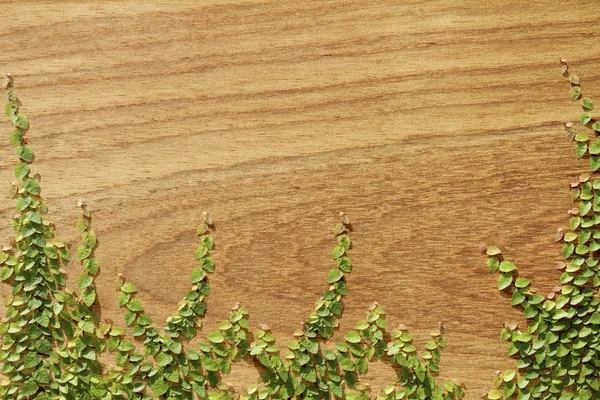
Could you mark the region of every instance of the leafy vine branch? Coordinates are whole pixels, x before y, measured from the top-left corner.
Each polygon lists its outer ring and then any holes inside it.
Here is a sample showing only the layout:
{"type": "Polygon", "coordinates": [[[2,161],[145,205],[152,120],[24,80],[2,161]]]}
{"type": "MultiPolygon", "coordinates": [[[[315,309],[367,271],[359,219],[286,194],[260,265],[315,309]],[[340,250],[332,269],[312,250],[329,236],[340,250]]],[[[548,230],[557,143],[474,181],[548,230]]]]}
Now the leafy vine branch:
{"type": "MultiPolygon", "coordinates": [[[[487,247],[488,265],[491,273],[499,273],[498,289],[511,295],[511,305],[522,310],[524,318],[528,321],[526,328],[521,329],[514,323],[507,324],[501,334],[501,339],[508,342],[508,354],[517,358],[517,370],[499,371],[495,384],[497,388],[485,393],[488,399],[502,399],[515,398],[521,400],[536,399],[583,400],[600,399],[600,299],[597,294],[600,283],[599,256],[600,240],[600,179],[592,179],[589,173],[583,173],[571,181],[571,198],[579,204],[570,212],[569,230],[558,229],[555,240],[563,242],[562,253],[565,260],[556,267],[563,272],[553,292],[546,296],[535,293],[530,287],[530,280],[518,276],[516,266],[508,260],[504,260],[499,249],[494,246],[487,247]]],[[[579,101],[583,109],[579,119],[581,130],[576,131],[575,124],[571,122],[565,124],[569,140],[576,142],[575,152],[578,159],[588,158],[591,173],[600,170],[600,122],[592,116],[593,102],[582,95],[579,77],[570,71],[567,61],[561,58],[563,76],[569,79],[571,86],[570,93],[573,101],[579,101]]]]}
{"type": "Polygon", "coordinates": [[[285,399],[294,397],[310,399],[344,398],[354,400],[371,398],[370,388],[359,381],[373,359],[381,359],[395,367],[397,379],[375,396],[379,399],[460,399],[465,395],[462,385],[451,381],[438,386],[434,379],[445,342],[440,330],[434,331],[420,356],[405,325],[387,333],[384,307],[374,302],[363,319],[331,349],[325,349],[322,344],[333,335],[343,308],[341,300],[346,294],[345,274],[350,273],[353,266],[348,254],[351,247],[350,224],[345,213],[333,231],[337,242],[331,254],[336,266],[328,274],[328,287],[301,329],[295,332],[295,338],[284,351],[276,345],[275,338],[266,325],[256,331],[250,341],[248,311],[237,304],[219,327],[194,349],[188,346],[188,341],[197,335],[205,310],[204,299],[210,294],[209,277],[216,268],[210,254],[213,247],[213,226],[209,214],[198,228],[199,245],[194,253],[199,265],[191,274],[191,286],[175,313],[167,319],[162,331],[156,328],[136,295],[136,287],[119,275],[117,283],[118,303],[124,310],[124,320],[132,337],[128,339],[125,329],[108,321],[101,321],[94,311],[96,300],[95,278],[99,275],[99,264],[94,255],[97,244],[90,213],[82,200],[77,204],[83,212],[76,226],[82,238],[76,254],[83,268],[78,280],[79,294],[67,290],[63,265],[72,257],[64,242],[54,237],[52,225],[44,216],[47,211],[37,175],[31,171],[34,154],[26,136],[29,126],[27,118],[19,112],[20,103],[14,90],[12,76],[7,74],[5,82],[7,100],[5,111],[14,126],[9,138],[19,157],[14,169],[16,181],[10,189],[18,210],[11,223],[15,234],[14,244],[0,250],[0,281],[10,285],[13,293],[5,299],[6,313],[0,325],[0,374],[5,377],[0,381],[0,397],[7,400],[28,399],[50,400],[113,399],[231,399],[236,395],[225,381],[232,364],[243,359],[252,361],[263,368],[262,379],[239,395],[243,399],[285,399]],[[104,352],[115,354],[115,365],[109,368],[99,361],[99,354],[104,352]]]}

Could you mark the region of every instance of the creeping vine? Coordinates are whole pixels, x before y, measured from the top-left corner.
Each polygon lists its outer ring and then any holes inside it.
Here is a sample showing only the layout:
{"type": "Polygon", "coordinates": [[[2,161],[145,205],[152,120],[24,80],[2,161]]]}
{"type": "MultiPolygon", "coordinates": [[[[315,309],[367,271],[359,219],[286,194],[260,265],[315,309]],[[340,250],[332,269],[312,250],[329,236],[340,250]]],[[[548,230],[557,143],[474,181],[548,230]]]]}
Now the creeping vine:
{"type": "Polygon", "coordinates": [[[368,399],[372,396],[367,386],[360,383],[360,375],[365,374],[372,359],[381,359],[393,366],[397,373],[397,380],[377,394],[377,399],[461,399],[465,394],[459,383],[445,382],[442,386],[435,382],[441,350],[446,344],[440,330],[433,331],[420,356],[405,325],[386,332],[385,310],[380,304],[373,303],[362,320],[329,350],[323,342],[333,336],[343,309],[342,299],[348,290],[344,276],[354,268],[348,254],[351,248],[350,224],[345,213],[334,230],[336,244],[331,255],[336,265],[328,274],[328,287],[287,349],[280,349],[268,327],[264,325],[251,336],[249,332],[248,311],[242,306],[236,305],[225,320],[194,348],[187,342],[197,336],[205,311],[204,299],[211,293],[208,278],[216,269],[210,254],[213,248],[213,224],[208,213],[198,228],[199,245],[194,253],[199,267],[191,272],[191,288],[160,331],[145,312],[134,285],[119,275],[116,286],[119,306],[123,308],[126,330],[110,321],[101,321],[94,310],[97,306],[95,280],[100,270],[94,254],[97,244],[90,213],[83,201],[78,202],[82,214],[76,225],[83,241],[75,253],[83,268],[78,280],[79,294],[68,291],[63,266],[72,258],[64,242],[54,237],[52,225],[44,216],[47,209],[42,197],[38,176],[31,171],[34,154],[26,136],[29,126],[28,119],[19,112],[20,104],[15,93],[12,76],[7,74],[5,84],[7,99],[5,111],[14,126],[9,138],[19,156],[13,172],[17,180],[12,186],[11,195],[16,201],[17,214],[13,218],[14,244],[0,250],[0,281],[10,285],[12,292],[5,300],[6,314],[0,325],[0,397],[7,400],[34,399],[46,400],[117,399],[232,399],[235,395],[223,377],[230,373],[232,363],[248,359],[262,368],[261,381],[239,394],[242,399],[285,399],[294,397],[310,399],[344,398],[354,400],[368,399]],[[98,358],[104,352],[115,354],[114,366],[107,368],[98,358]]]}
{"type": "MultiPolygon", "coordinates": [[[[557,231],[555,240],[563,242],[562,253],[565,261],[558,264],[557,268],[562,271],[558,286],[546,297],[531,291],[529,280],[518,276],[516,266],[503,258],[499,249],[494,246],[487,247],[488,265],[491,273],[499,272],[498,289],[511,295],[511,305],[522,310],[528,325],[521,330],[516,323],[508,323],[501,332],[501,339],[508,342],[508,354],[517,358],[517,370],[499,371],[495,382],[496,388],[487,393],[487,399],[539,399],[584,400],[600,398],[600,299],[597,294],[600,283],[599,254],[600,244],[600,179],[593,179],[589,173],[584,173],[570,181],[572,200],[578,202],[577,207],[570,211],[569,229],[557,231]]],[[[591,172],[597,172],[600,168],[600,122],[592,116],[593,102],[582,94],[578,76],[570,71],[566,60],[561,59],[563,75],[569,79],[571,87],[570,94],[573,101],[579,101],[583,109],[579,119],[581,129],[576,129],[574,123],[569,122],[565,124],[569,140],[575,141],[575,152],[578,159],[588,158],[591,172]]]]}

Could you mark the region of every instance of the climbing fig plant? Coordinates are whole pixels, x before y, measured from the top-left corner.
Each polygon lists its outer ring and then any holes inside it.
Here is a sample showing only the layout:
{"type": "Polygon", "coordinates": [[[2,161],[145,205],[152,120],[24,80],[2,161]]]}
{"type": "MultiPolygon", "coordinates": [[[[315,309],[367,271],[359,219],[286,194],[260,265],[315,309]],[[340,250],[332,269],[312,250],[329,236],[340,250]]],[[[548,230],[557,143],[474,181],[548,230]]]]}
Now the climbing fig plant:
{"type": "Polygon", "coordinates": [[[536,293],[530,287],[531,281],[518,275],[515,265],[502,257],[500,250],[494,246],[487,247],[488,265],[491,273],[498,273],[498,289],[511,295],[511,305],[521,309],[528,325],[520,329],[516,323],[507,323],[501,333],[501,339],[508,342],[508,354],[517,358],[517,370],[499,371],[496,380],[496,388],[487,393],[487,399],[537,399],[584,400],[600,398],[600,300],[598,293],[600,278],[598,251],[600,246],[600,182],[597,172],[600,168],[600,121],[593,117],[594,103],[587,97],[583,97],[578,76],[570,71],[567,61],[561,58],[562,74],[569,79],[571,99],[581,104],[582,110],[577,126],[569,121],[565,125],[570,140],[575,142],[575,153],[578,159],[587,159],[590,171],[573,178],[570,183],[572,200],[578,205],[570,211],[569,229],[558,229],[555,240],[563,243],[562,254],[565,260],[556,267],[562,271],[559,283],[549,295],[545,296],[536,293]]]}
{"type": "MultiPolygon", "coordinates": [[[[206,310],[204,299],[210,294],[209,277],[216,269],[210,254],[213,249],[213,225],[210,215],[206,214],[197,231],[199,244],[194,254],[199,266],[190,273],[191,288],[160,330],[145,312],[134,285],[121,276],[117,278],[118,304],[124,311],[124,327],[97,316],[95,279],[101,270],[94,254],[98,244],[86,203],[80,200],[81,216],[76,225],[82,240],[75,257],[82,264],[82,271],[77,280],[78,294],[68,290],[63,266],[72,259],[66,244],[54,236],[52,225],[45,217],[47,207],[41,195],[39,177],[31,169],[34,155],[26,134],[29,127],[28,119],[19,112],[20,103],[14,90],[12,78],[8,73],[4,84],[7,98],[5,111],[13,126],[10,139],[18,157],[14,170],[16,181],[9,192],[16,202],[16,212],[12,221],[15,237],[12,245],[3,247],[0,253],[0,280],[13,289],[5,300],[6,314],[0,324],[0,398],[7,400],[26,399],[61,399],[70,400],[93,399],[231,399],[236,395],[226,382],[233,363],[243,360],[254,362],[262,371],[260,381],[238,394],[243,399],[331,398],[370,399],[373,394],[379,399],[461,399],[464,394],[463,387],[456,382],[435,383],[441,351],[445,344],[441,329],[433,331],[424,351],[419,354],[405,325],[387,332],[384,308],[375,302],[354,328],[331,346],[325,346],[325,341],[333,336],[343,309],[342,299],[347,291],[345,277],[354,267],[348,255],[351,248],[350,224],[345,213],[334,230],[335,246],[332,252],[334,266],[328,274],[328,287],[301,329],[294,333],[295,339],[285,347],[279,348],[268,326],[263,325],[250,336],[247,310],[239,304],[233,307],[228,318],[196,345],[191,345],[189,341],[197,336],[206,310]],[[359,383],[373,359],[382,359],[397,370],[397,379],[379,393],[370,393],[368,386],[359,383]],[[113,353],[114,365],[107,367],[98,357],[103,353],[113,353]]],[[[581,302],[591,301],[586,291],[581,302]]],[[[587,336],[580,334],[583,340],[592,340],[587,336]]]]}

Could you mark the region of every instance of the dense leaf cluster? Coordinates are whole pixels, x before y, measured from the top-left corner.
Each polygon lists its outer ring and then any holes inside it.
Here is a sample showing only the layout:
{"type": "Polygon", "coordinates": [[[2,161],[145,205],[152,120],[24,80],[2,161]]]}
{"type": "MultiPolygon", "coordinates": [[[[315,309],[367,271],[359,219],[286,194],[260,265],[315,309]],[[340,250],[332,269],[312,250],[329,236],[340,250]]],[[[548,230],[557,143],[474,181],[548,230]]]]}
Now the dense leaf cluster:
{"type": "MultiPolygon", "coordinates": [[[[518,276],[516,266],[502,257],[499,248],[492,246],[487,248],[488,264],[491,273],[499,273],[498,289],[511,295],[511,305],[522,309],[524,318],[528,321],[527,328],[521,329],[514,323],[507,324],[501,334],[501,338],[509,343],[508,354],[517,358],[517,370],[510,370],[497,374],[496,389],[487,392],[488,399],[503,399],[514,398],[522,400],[534,399],[586,400],[600,398],[600,300],[598,293],[600,282],[600,268],[598,254],[600,247],[600,180],[593,180],[589,173],[584,173],[571,182],[572,199],[579,205],[570,212],[569,230],[559,230],[555,240],[563,242],[562,254],[565,260],[557,266],[562,272],[558,286],[547,296],[543,296],[530,289],[530,280],[518,276]]],[[[593,104],[589,98],[582,96],[579,78],[571,72],[565,60],[561,60],[563,74],[570,80],[572,100],[579,101],[583,109],[579,122],[582,129],[577,133],[573,123],[567,123],[568,139],[576,141],[576,157],[589,159],[590,170],[595,173],[600,167],[600,123],[592,116],[593,104]]]]}
{"type": "Polygon", "coordinates": [[[349,221],[345,215],[333,231],[337,241],[331,255],[336,265],[328,274],[328,287],[301,329],[294,334],[295,338],[285,349],[280,349],[268,327],[264,325],[251,336],[249,332],[248,311],[237,304],[215,332],[207,334],[207,340],[191,347],[189,340],[196,337],[205,312],[204,300],[210,293],[208,277],[216,269],[210,254],[213,247],[212,222],[208,215],[197,231],[200,243],[195,253],[199,265],[191,274],[191,288],[180,303],[177,312],[169,317],[161,330],[155,327],[136,295],[136,288],[120,276],[117,283],[118,303],[124,310],[125,329],[108,321],[100,321],[94,310],[97,305],[94,280],[100,271],[93,253],[99,243],[91,226],[91,215],[83,201],[78,202],[83,214],[77,224],[82,241],[76,252],[84,270],[78,278],[79,294],[65,289],[65,276],[62,265],[72,259],[67,246],[54,236],[52,226],[43,216],[47,210],[41,195],[39,180],[30,168],[34,155],[26,136],[29,125],[27,118],[19,112],[20,103],[13,88],[12,77],[8,74],[5,84],[7,97],[6,112],[14,127],[9,137],[19,158],[14,170],[16,179],[10,195],[16,200],[17,213],[12,222],[15,234],[14,245],[5,247],[0,252],[0,280],[12,287],[12,294],[4,300],[8,311],[0,326],[0,372],[4,377],[0,383],[0,397],[7,400],[34,399],[46,400],[191,398],[232,399],[234,394],[224,378],[231,371],[231,364],[243,359],[252,361],[263,371],[260,381],[240,395],[244,399],[330,398],[369,399],[371,394],[368,387],[359,382],[360,375],[366,373],[370,360],[381,359],[395,366],[398,380],[376,395],[380,399],[461,399],[464,393],[461,385],[450,382],[438,386],[434,378],[445,342],[439,329],[433,332],[424,352],[419,355],[406,328],[402,325],[391,332],[386,332],[385,310],[375,302],[362,320],[341,341],[327,348],[324,341],[332,337],[343,309],[342,299],[347,290],[345,274],[352,271],[352,262],[347,254],[351,246],[349,221]],[[116,361],[109,369],[98,360],[102,352],[112,353],[116,361]]]}

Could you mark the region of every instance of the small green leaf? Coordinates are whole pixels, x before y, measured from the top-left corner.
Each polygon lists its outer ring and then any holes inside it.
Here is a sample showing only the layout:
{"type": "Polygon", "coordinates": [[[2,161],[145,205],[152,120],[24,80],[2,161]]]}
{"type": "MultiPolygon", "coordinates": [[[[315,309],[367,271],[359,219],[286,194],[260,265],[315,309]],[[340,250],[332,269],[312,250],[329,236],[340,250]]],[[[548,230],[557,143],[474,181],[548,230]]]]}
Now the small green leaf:
{"type": "Polygon", "coordinates": [[[498,259],[495,257],[489,257],[487,263],[491,273],[495,273],[498,269],[500,264],[498,259]]]}
{"type": "Polygon", "coordinates": [[[338,281],[342,278],[344,274],[341,270],[337,269],[331,269],[328,275],[328,283],[333,283],[338,281]]]}
{"type": "Polygon", "coordinates": [[[84,245],[80,245],[82,246],[79,246],[77,252],[77,256],[80,261],[85,259],[90,256],[92,250],[93,249],[84,245]]]}
{"type": "Polygon", "coordinates": [[[122,292],[129,293],[134,293],[136,292],[136,288],[135,287],[132,283],[128,282],[127,282],[123,284],[120,289],[122,292]]]}
{"type": "Polygon", "coordinates": [[[577,143],[575,147],[575,152],[576,156],[578,159],[583,157],[586,153],[588,148],[587,149],[587,144],[583,143],[577,143]]]}
{"type": "Polygon", "coordinates": [[[83,261],[83,266],[86,271],[90,274],[95,276],[98,272],[99,268],[99,264],[96,258],[88,258],[83,261]]]}
{"type": "Polygon", "coordinates": [[[5,104],[5,110],[6,114],[8,117],[12,117],[18,109],[18,105],[17,103],[13,101],[10,101],[5,104]]]}
{"type": "Polygon", "coordinates": [[[34,195],[38,195],[40,192],[40,188],[39,183],[36,179],[30,178],[31,179],[26,179],[23,183],[23,188],[29,193],[34,195]]]}
{"type": "Polygon", "coordinates": [[[19,197],[16,202],[16,205],[17,211],[21,212],[22,211],[26,209],[32,202],[32,198],[28,196],[23,196],[25,197],[19,197]]]}
{"type": "Polygon", "coordinates": [[[583,112],[580,117],[580,121],[582,125],[585,125],[590,122],[592,118],[592,114],[589,112],[583,112]]]}
{"type": "Polygon", "coordinates": [[[512,275],[505,273],[501,275],[500,275],[498,279],[498,290],[502,290],[505,289],[512,283],[513,279],[512,275]]]}
{"type": "Polygon", "coordinates": [[[516,268],[516,267],[512,262],[506,261],[502,261],[500,264],[499,268],[501,272],[510,272],[515,270],[516,268]]]}
{"type": "Polygon", "coordinates": [[[570,74],[569,77],[570,82],[575,85],[579,85],[580,82],[578,76],[575,74],[570,74]]]}
{"type": "Polygon", "coordinates": [[[207,336],[207,337],[210,342],[215,343],[221,343],[224,341],[224,337],[223,336],[220,332],[216,331],[211,333],[207,336]]]}
{"type": "Polygon", "coordinates": [[[562,249],[562,253],[564,258],[567,258],[572,255],[575,249],[575,247],[573,243],[568,243],[564,245],[562,249]]]}
{"type": "Polygon", "coordinates": [[[595,155],[600,154],[600,144],[598,143],[594,143],[589,146],[589,150],[590,154],[595,155]]]}
{"type": "Polygon", "coordinates": [[[600,156],[596,156],[592,155],[591,157],[590,155],[590,167],[592,172],[593,172],[597,171],[600,167],[600,156]]]}
{"type": "Polygon", "coordinates": [[[498,247],[494,246],[489,246],[486,251],[486,254],[489,256],[493,256],[501,254],[501,250],[498,247]]]}
{"type": "Polygon", "coordinates": [[[10,133],[10,140],[12,145],[16,147],[20,146],[22,142],[23,138],[23,137],[20,131],[19,130],[15,130],[10,133]]]}
{"type": "Polygon", "coordinates": [[[128,303],[126,307],[131,311],[134,312],[142,312],[143,310],[143,306],[140,300],[138,299],[131,299],[128,303]]]}
{"type": "Polygon", "coordinates": [[[22,163],[17,163],[14,168],[14,172],[16,179],[21,179],[26,176],[29,172],[30,168],[28,164],[22,163]]]}
{"type": "Polygon", "coordinates": [[[20,115],[13,115],[12,118],[12,123],[19,128],[23,129],[24,130],[28,129],[29,125],[29,123],[26,117],[27,116],[22,115],[18,114],[20,115]]]}
{"type": "Polygon", "coordinates": [[[586,142],[590,140],[590,138],[587,134],[583,133],[578,133],[577,135],[576,133],[575,140],[578,142],[586,142]]]}
{"type": "Polygon", "coordinates": [[[573,232],[574,231],[579,227],[581,222],[581,218],[576,216],[570,218],[570,223],[569,221],[570,228],[573,232]]]}
{"type": "Polygon", "coordinates": [[[573,232],[569,232],[564,235],[564,241],[567,242],[571,242],[577,239],[577,234],[573,232]]]}
{"type": "Polygon", "coordinates": [[[198,268],[193,271],[191,275],[191,283],[196,283],[201,281],[205,278],[206,274],[206,272],[202,269],[198,268]]]}
{"type": "Polygon", "coordinates": [[[593,102],[587,97],[585,97],[580,100],[581,105],[586,109],[591,110],[595,109],[594,108],[593,102]]]}
{"type": "Polygon", "coordinates": [[[362,340],[359,334],[355,331],[352,331],[345,335],[344,334],[344,339],[350,343],[360,343],[362,340]]]}
{"type": "Polygon", "coordinates": [[[573,86],[570,90],[570,94],[573,101],[578,99],[580,97],[581,93],[581,88],[578,86],[573,86]]]}
{"type": "Polygon", "coordinates": [[[97,240],[96,235],[93,231],[87,231],[82,233],[82,238],[83,242],[87,245],[87,247],[93,248],[96,244],[97,240]]]}
{"type": "Polygon", "coordinates": [[[28,380],[23,384],[22,389],[19,395],[24,397],[25,398],[26,398],[34,394],[38,391],[39,387],[33,380],[28,380]]]}
{"type": "Polygon", "coordinates": [[[153,393],[156,397],[164,395],[169,389],[169,385],[163,380],[158,380],[151,384],[152,391],[153,393]]]}
{"type": "Polygon", "coordinates": [[[351,260],[347,257],[341,257],[337,259],[338,268],[343,271],[348,273],[352,271],[352,265],[351,260]]]}
{"type": "Polygon", "coordinates": [[[10,277],[13,274],[14,270],[13,268],[8,266],[4,266],[1,270],[0,268],[0,281],[4,281],[10,277]]]}
{"type": "Polygon", "coordinates": [[[157,358],[157,362],[158,366],[163,367],[167,366],[168,365],[173,361],[173,357],[169,354],[167,354],[163,352],[162,352],[158,354],[157,358]]]}
{"type": "Polygon", "coordinates": [[[85,274],[81,274],[78,279],[78,285],[80,289],[83,289],[87,287],[93,283],[93,277],[89,275],[85,274]]]}
{"type": "Polygon", "coordinates": [[[85,289],[84,289],[81,294],[81,298],[86,306],[90,307],[94,302],[96,298],[96,291],[89,287],[85,289]]]}
{"type": "Polygon", "coordinates": [[[515,282],[515,286],[518,288],[525,288],[530,284],[530,280],[520,277],[518,278],[517,278],[515,282]]]}
{"type": "Polygon", "coordinates": [[[343,246],[347,251],[350,247],[351,241],[349,236],[347,235],[341,235],[337,237],[337,238],[339,245],[343,246]]]}
{"type": "Polygon", "coordinates": [[[332,257],[333,259],[337,259],[343,256],[346,250],[343,246],[339,245],[335,247],[332,252],[332,257]]]}
{"type": "Polygon", "coordinates": [[[592,126],[592,127],[595,131],[600,132],[600,121],[596,121],[592,126]]]}

